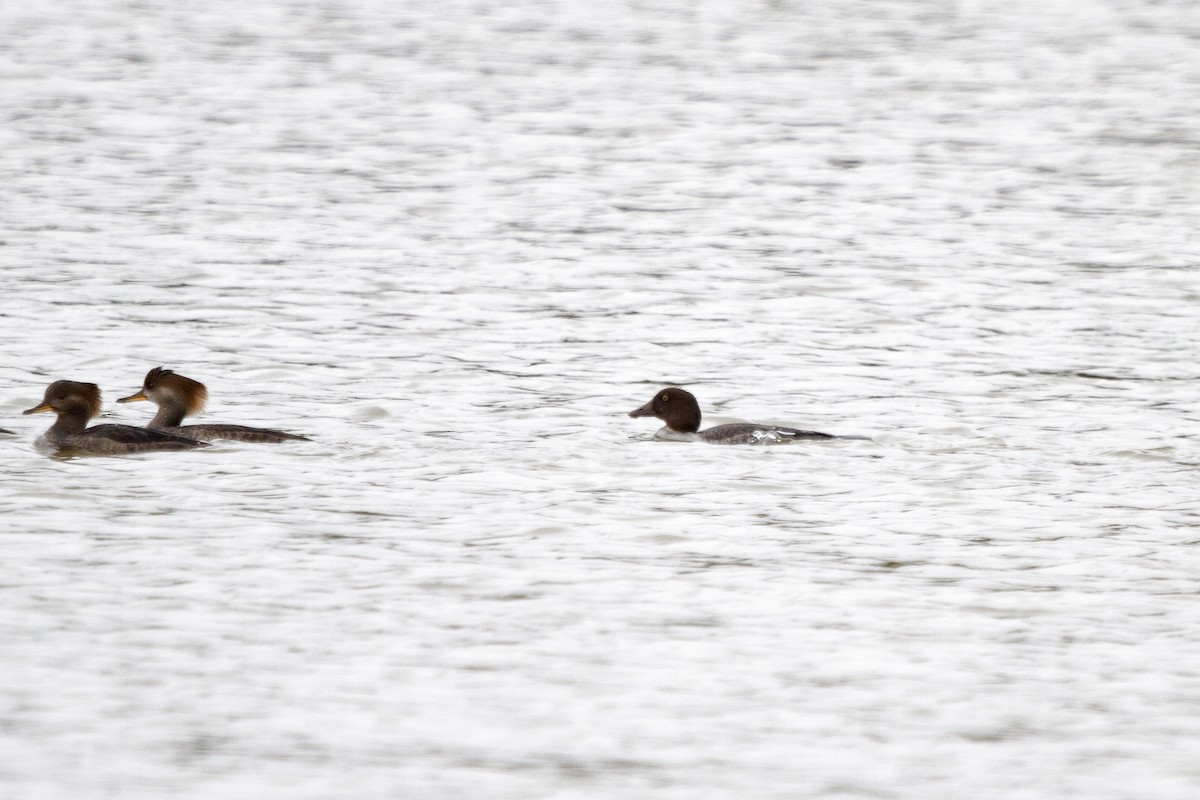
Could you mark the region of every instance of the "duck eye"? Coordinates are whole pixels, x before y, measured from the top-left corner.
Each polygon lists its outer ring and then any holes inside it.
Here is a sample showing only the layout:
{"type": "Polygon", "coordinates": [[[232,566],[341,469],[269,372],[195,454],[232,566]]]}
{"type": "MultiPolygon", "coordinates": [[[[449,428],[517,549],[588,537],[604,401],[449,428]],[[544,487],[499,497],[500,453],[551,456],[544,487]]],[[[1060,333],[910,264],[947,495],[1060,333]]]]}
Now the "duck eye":
{"type": "Polygon", "coordinates": [[[669,401],[669,395],[665,394],[661,396],[661,402],[665,403],[669,401]]]}

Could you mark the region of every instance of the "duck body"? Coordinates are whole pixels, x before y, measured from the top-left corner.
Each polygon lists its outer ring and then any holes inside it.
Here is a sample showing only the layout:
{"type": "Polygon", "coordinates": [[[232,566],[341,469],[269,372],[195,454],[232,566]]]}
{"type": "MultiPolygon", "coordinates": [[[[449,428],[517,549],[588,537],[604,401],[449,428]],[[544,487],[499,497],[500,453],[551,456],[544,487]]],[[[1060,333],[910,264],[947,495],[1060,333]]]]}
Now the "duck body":
{"type": "Polygon", "coordinates": [[[258,443],[276,443],[291,440],[307,441],[308,437],[277,430],[230,424],[182,424],[185,416],[202,411],[207,398],[207,390],[204,384],[159,366],[150,370],[145,376],[142,389],[129,396],[116,400],[121,403],[149,400],[158,406],[157,412],[146,428],[200,441],[229,440],[258,443]]]}
{"type": "Polygon", "coordinates": [[[666,441],[699,442],[728,445],[772,445],[807,440],[824,440],[862,437],[840,437],[825,433],[788,427],[748,423],[731,423],[700,430],[701,414],[698,403],[692,393],[677,387],[669,387],[659,391],[651,401],[629,413],[630,417],[656,417],[667,424],[655,434],[655,439],[666,441]]]}
{"type": "Polygon", "coordinates": [[[830,434],[787,427],[763,425],[748,423],[732,423],[712,427],[703,431],[691,432],[683,432],[672,430],[669,426],[665,426],[654,434],[654,438],[661,441],[697,441],[714,444],[733,445],[761,445],[780,444],[804,440],[822,440],[840,438],[830,434]]]}
{"type": "Polygon", "coordinates": [[[152,424],[147,428],[206,442],[217,440],[231,440],[255,443],[276,443],[291,440],[309,441],[308,437],[277,430],[232,424],[198,424],[167,426],[156,426],[152,424]]]}
{"type": "Polygon", "coordinates": [[[119,424],[102,424],[87,428],[87,422],[99,413],[101,407],[100,390],[96,384],[64,380],[53,382],[47,389],[42,403],[22,413],[27,414],[52,412],[57,415],[56,421],[42,437],[46,442],[60,450],[99,455],[114,455],[143,452],[185,450],[206,446],[203,442],[165,432],[119,424]]]}

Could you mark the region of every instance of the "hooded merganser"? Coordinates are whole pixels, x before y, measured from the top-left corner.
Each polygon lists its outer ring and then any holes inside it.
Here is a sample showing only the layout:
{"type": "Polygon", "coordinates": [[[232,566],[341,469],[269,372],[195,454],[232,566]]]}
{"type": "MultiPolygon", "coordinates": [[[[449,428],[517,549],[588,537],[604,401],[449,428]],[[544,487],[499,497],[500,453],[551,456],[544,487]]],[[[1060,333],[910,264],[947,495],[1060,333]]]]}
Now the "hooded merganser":
{"type": "Polygon", "coordinates": [[[155,367],[145,375],[142,389],[132,395],[116,400],[121,403],[149,400],[157,404],[158,410],[147,428],[203,441],[226,439],[247,442],[275,443],[290,440],[309,440],[307,437],[277,430],[227,424],[203,424],[181,425],[184,418],[203,409],[207,396],[207,390],[204,384],[160,367],[155,367]]]}
{"type": "Polygon", "coordinates": [[[629,413],[630,418],[653,416],[665,422],[666,426],[655,433],[655,439],[675,441],[701,441],[718,444],[772,444],[803,440],[825,440],[839,438],[864,438],[860,437],[841,437],[819,432],[777,426],[746,423],[724,424],[700,431],[701,413],[698,403],[691,393],[681,388],[669,387],[659,391],[651,401],[629,413]]]}
{"type": "Polygon", "coordinates": [[[49,443],[61,449],[86,453],[107,455],[151,451],[184,450],[206,445],[202,442],[160,431],[119,424],[102,424],[87,428],[87,422],[101,411],[100,388],[95,384],[59,379],[46,389],[42,403],[23,412],[27,414],[53,412],[57,414],[57,420],[43,436],[49,443]]]}

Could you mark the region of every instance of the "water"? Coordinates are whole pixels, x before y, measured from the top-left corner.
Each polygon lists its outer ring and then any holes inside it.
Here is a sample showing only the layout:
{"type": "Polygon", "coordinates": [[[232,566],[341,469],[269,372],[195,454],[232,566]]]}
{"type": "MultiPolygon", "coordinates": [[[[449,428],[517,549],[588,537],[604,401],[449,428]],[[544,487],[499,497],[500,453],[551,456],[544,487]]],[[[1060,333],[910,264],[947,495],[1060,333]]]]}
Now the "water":
{"type": "Polygon", "coordinates": [[[1198,405],[1200,8],[1180,3],[643,3],[120,2],[5,5],[0,43],[1,408],[5,475],[0,494],[0,785],[6,798],[575,798],[1194,798],[1200,790],[1198,405]],[[113,405],[158,364],[207,382],[209,421],[275,426],[312,435],[314,442],[114,458],[50,459],[33,445],[48,418],[19,416],[55,377],[100,382],[108,421],[144,423],[147,407],[113,405]],[[771,449],[652,443],[653,421],[624,416],[669,383],[695,391],[710,423],[748,418],[874,438],[771,449]]]}

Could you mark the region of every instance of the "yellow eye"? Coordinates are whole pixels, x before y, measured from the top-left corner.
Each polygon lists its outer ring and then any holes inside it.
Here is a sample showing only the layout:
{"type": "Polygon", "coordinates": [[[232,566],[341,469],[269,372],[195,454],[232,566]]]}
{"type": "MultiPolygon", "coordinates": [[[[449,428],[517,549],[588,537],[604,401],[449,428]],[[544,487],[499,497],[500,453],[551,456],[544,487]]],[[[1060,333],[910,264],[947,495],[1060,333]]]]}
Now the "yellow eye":
{"type": "Polygon", "coordinates": [[[661,396],[661,401],[665,403],[669,401],[669,396],[665,394],[661,396]]]}

